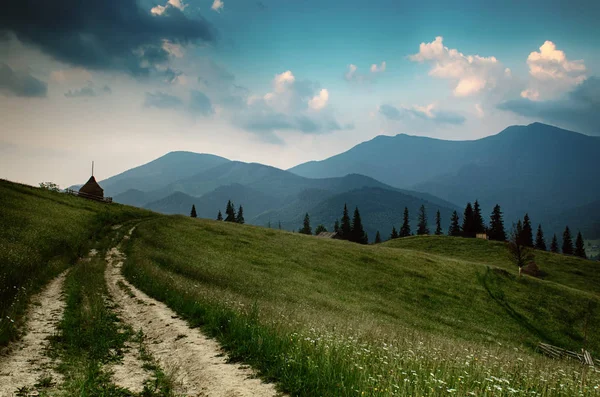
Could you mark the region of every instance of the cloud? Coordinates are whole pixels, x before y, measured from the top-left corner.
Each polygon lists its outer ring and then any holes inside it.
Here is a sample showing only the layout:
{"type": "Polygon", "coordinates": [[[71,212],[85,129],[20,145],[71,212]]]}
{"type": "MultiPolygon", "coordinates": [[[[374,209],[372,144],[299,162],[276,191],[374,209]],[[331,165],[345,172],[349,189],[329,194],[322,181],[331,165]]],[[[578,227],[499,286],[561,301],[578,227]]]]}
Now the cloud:
{"type": "Polygon", "coordinates": [[[568,61],[565,52],[557,49],[555,44],[550,41],[545,41],[538,51],[531,52],[527,59],[527,64],[529,68],[529,74],[532,79],[529,84],[529,87],[521,92],[521,97],[535,101],[547,99],[558,96],[567,92],[577,85],[582,83],[586,77],[586,67],[583,60],[568,61]]]}
{"type": "Polygon", "coordinates": [[[308,105],[311,109],[318,111],[326,107],[329,99],[329,93],[327,89],[321,89],[321,90],[318,95],[314,96],[313,98],[309,100],[308,105]]]}
{"type": "Polygon", "coordinates": [[[91,80],[92,76],[90,72],[85,69],[79,68],[71,68],[67,69],[53,70],[50,75],[50,80],[58,83],[73,82],[83,82],[91,80]]]}
{"type": "Polygon", "coordinates": [[[372,64],[370,70],[373,73],[378,73],[385,72],[386,68],[386,63],[384,60],[379,67],[377,64],[372,64]]]}
{"type": "Polygon", "coordinates": [[[161,55],[160,50],[153,53],[150,49],[162,49],[164,39],[174,44],[185,45],[201,41],[215,41],[214,28],[200,16],[193,19],[186,17],[178,6],[182,4],[175,1],[168,2],[159,16],[141,8],[137,0],[108,0],[88,2],[80,0],[57,0],[52,2],[31,0],[10,0],[3,8],[0,18],[0,37],[8,37],[5,32],[13,32],[21,42],[38,48],[58,61],[92,70],[118,70],[137,76],[147,76],[154,68],[150,55],[161,55]]]}
{"type": "Polygon", "coordinates": [[[523,98],[502,102],[497,107],[502,110],[510,111],[516,114],[538,120],[561,125],[574,129],[580,132],[596,135],[600,135],[600,78],[594,77],[590,77],[574,88],[570,93],[566,94],[555,100],[535,101],[523,98]]]}
{"type": "Polygon", "coordinates": [[[413,118],[417,118],[441,124],[452,124],[457,125],[462,124],[467,120],[462,115],[453,112],[436,110],[436,104],[431,104],[424,106],[418,106],[404,107],[406,106],[397,107],[388,104],[384,104],[379,107],[379,113],[386,117],[388,119],[398,121],[413,118]]]}
{"type": "MultiPolygon", "coordinates": [[[[89,81],[87,86],[79,89],[70,90],[63,95],[68,98],[94,97],[98,95],[93,82],[89,81]]],[[[108,85],[104,85],[101,89],[100,94],[112,94],[112,89],[108,85]]]]}
{"type": "Polygon", "coordinates": [[[182,0],[169,0],[165,6],[158,5],[154,7],[150,10],[152,14],[157,15],[162,15],[167,9],[170,6],[177,8],[182,11],[183,11],[186,6],[180,1],[182,0]]]}
{"type": "Polygon", "coordinates": [[[192,90],[190,93],[190,109],[193,113],[198,114],[205,116],[210,115],[214,113],[214,109],[211,101],[207,95],[202,92],[198,90],[192,90]]]}
{"type": "Polygon", "coordinates": [[[372,64],[370,68],[370,74],[363,74],[358,71],[358,67],[354,64],[348,65],[348,69],[344,75],[344,79],[350,82],[363,83],[374,82],[376,74],[379,74],[385,72],[387,65],[384,60],[379,66],[376,64],[372,64]]]}
{"type": "Polygon", "coordinates": [[[145,96],[144,105],[145,107],[150,108],[154,107],[161,109],[174,109],[182,107],[183,103],[180,98],[160,91],[156,91],[155,93],[146,92],[145,96]]]}
{"type": "Polygon", "coordinates": [[[465,55],[457,50],[443,46],[443,37],[437,36],[433,42],[420,44],[419,52],[409,56],[410,61],[431,64],[429,75],[433,77],[450,80],[453,84],[453,92],[455,96],[460,97],[471,96],[496,87],[504,80],[511,77],[510,69],[505,68],[495,57],[484,57],[477,55],[465,55]]]}
{"type": "Polygon", "coordinates": [[[224,8],[224,4],[222,0],[214,0],[212,5],[211,8],[213,10],[217,12],[219,12],[224,8]]]}
{"type": "Polygon", "coordinates": [[[476,113],[479,118],[483,118],[485,115],[485,113],[481,104],[476,104],[474,105],[476,112],[476,113]]]}
{"type": "Polygon", "coordinates": [[[7,63],[0,63],[0,92],[7,96],[30,97],[47,97],[47,83],[44,82],[34,77],[26,71],[15,71],[7,63]]]}

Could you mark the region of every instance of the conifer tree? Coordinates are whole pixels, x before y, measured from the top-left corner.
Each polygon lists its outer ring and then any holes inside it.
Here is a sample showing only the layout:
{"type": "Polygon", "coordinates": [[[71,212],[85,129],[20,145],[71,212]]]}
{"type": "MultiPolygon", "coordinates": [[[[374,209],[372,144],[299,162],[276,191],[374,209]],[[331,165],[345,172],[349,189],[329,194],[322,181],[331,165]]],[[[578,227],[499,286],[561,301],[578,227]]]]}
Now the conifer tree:
{"type": "Polygon", "coordinates": [[[533,237],[533,233],[530,219],[527,213],[526,213],[523,219],[522,230],[521,241],[522,239],[522,244],[526,246],[527,247],[533,248],[534,246],[533,237]]]}
{"type": "Polygon", "coordinates": [[[346,203],[344,206],[343,215],[341,220],[341,224],[339,230],[342,238],[346,240],[350,240],[351,238],[352,227],[347,207],[346,203]]]}
{"type": "Polygon", "coordinates": [[[197,214],[196,211],[195,206],[193,203],[191,210],[190,217],[195,218],[197,218],[197,214]]]}
{"type": "Polygon", "coordinates": [[[584,241],[580,232],[579,231],[576,238],[575,249],[574,254],[579,257],[583,258],[587,258],[584,245],[584,241]]]}
{"type": "Polygon", "coordinates": [[[496,204],[492,212],[490,219],[490,224],[489,228],[488,233],[490,240],[502,241],[506,241],[506,234],[503,221],[502,212],[500,206],[496,204]]]}
{"type": "Polygon", "coordinates": [[[557,238],[556,234],[554,234],[551,242],[550,251],[554,253],[558,253],[559,251],[559,249],[558,245],[557,238]]]}
{"type": "MultiPolygon", "coordinates": [[[[523,233],[523,228],[521,220],[518,220],[516,227],[514,227],[516,235],[510,237],[518,239],[518,243],[521,245],[524,245],[522,241],[523,233]]],[[[511,234],[513,234],[512,231],[511,234]]]]}
{"type": "Polygon", "coordinates": [[[226,209],[226,216],[225,221],[228,222],[236,222],[236,217],[235,208],[232,202],[229,199],[226,209]]]}
{"type": "Polygon", "coordinates": [[[312,235],[312,229],[310,225],[310,218],[308,213],[306,213],[304,219],[303,223],[303,227],[299,230],[299,233],[310,235],[312,235]]]}
{"type": "MultiPolygon", "coordinates": [[[[244,224],[245,222],[245,220],[243,214],[243,207],[240,205],[238,212],[236,216],[235,221],[240,224],[244,224]]],[[[270,220],[269,222],[269,228],[270,226],[270,220]]]]}
{"type": "Polygon", "coordinates": [[[475,234],[480,233],[485,233],[485,227],[483,217],[482,217],[480,205],[479,206],[478,200],[475,200],[473,210],[473,225],[475,234]]]}
{"type": "Polygon", "coordinates": [[[399,237],[399,235],[397,231],[393,225],[392,231],[390,237],[390,239],[395,239],[399,237]]]}
{"type": "Polygon", "coordinates": [[[407,207],[405,207],[403,217],[403,223],[400,229],[399,233],[399,237],[407,237],[411,235],[411,231],[409,217],[409,212],[407,207]]]}
{"type": "Polygon", "coordinates": [[[451,221],[448,232],[448,235],[456,237],[461,236],[461,230],[459,222],[459,218],[457,212],[458,211],[453,211],[451,221]]]}
{"type": "Polygon", "coordinates": [[[535,247],[536,249],[546,251],[547,248],[546,245],[542,228],[541,224],[539,224],[538,227],[536,235],[535,247]]]}
{"type": "Polygon", "coordinates": [[[352,241],[361,244],[368,244],[368,238],[364,230],[361,219],[358,207],[356,207],[354,213],[352,225],[351,237],[350,241],[352,241]]]}
{"type": "Polygon", "coordinates": [[[438,236],[443,234],[441,224],[441,215],[439,210],[437,210],[436,217],[436,226],[435,235],[439,235],[438,236]]]}
{"type": "Polygon", "coordinates": [[[217,221],[223,221],[223,217],[221,212],[219,209],[217,217],[217,221]]]}
{"type": "Polygon", "coordinates": [[[340,231],[340,227],[339,222],[336,218],[334,225],[334,232],[337,233],[340,231]]]}
{"type": "Polygon", "coordinates": [[[429,230],[427,224],[427,219],[426,210],[424,205],[421,205],[420,209],[419,210],[418,222],[417,235],[427,235],[429,234],[429,230]]]}
{"type": "Polygon", "coordinates": [[[377,244],[381,243],[382,242],[380,232],[378,231],[377,230],[374,243],[377,244]]]}
{"type": "Polygon", "coordinates": [[[473,208],[470,202],[468,202],[464,212],[463,218],[462,233],[463,237],[475,237],[476,232],[475,231],[475,221],[473,208]]]}
{"type": "Polygon", "coordinates": [[[278,221],[278,229],[281,230],[282,229],[281,222],[282,221],[278,221]]]}
{"type": "Polygon", "coordinates": [[[315,231],[315,235],[318,235],[323,232],[327,232],[327,230],[325,226],[321,224],[320,224],[316,227],[315,231]]]}
{"type": "Polygon", "coordinates": [[[572,255],[573,253],[573,244],[571,235],[570,230],[568,226],[567,225],[563,234],[562,253],[568,255],[572,255]]]}

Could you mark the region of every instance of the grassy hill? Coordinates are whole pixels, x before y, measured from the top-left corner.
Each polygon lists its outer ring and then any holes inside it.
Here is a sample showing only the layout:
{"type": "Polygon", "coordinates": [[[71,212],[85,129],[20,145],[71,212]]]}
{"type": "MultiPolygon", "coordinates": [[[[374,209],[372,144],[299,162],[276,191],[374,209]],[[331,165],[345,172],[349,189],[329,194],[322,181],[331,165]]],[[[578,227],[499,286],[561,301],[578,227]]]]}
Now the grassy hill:
{"type": "Polygon", "coordinates": [[[73,264],[77,258],[87,253],[91,244],[105,235],[112,225],[123,221],[151,216],[151,212],[117,204],[108,205],[64,194],[31,187],[0,180],[0,196],[2,200],[0,211],[0,345],[4,345],[17,336],[21,321],[30,296],[38,291],[48,281],[73,264]]]}
{"type": "MultiPolygon", "coordinates": [[[[503,271],[487,265],[487,250],[466,254],[464,259],[451,255],[398,248],[394,244],[367,246],[251,226],[179,217],[170,217],[148,221],[138,227],[127,249],[128,255],[125,272],[129,280],[154,297],[165,302],[194,324],[201,325],[225,345],[234,359],[244,360],[259,368],[265,377],[278,380],[294,395],[356,395],[356,390],[371,395],[389,395],[393,389],[400,395],[447,395],[451,389],[461,395],[473,390],[478,395],[510,395],[506,385],[523,395],[531,391],[546,395],[559,387],[556,377],[544,384],[539,377],[547,379],[552,371],[573,371],[564,363],[548,360],[532,352],[538,342],[543,341],[576,350],[584,345],[595,354],[600,353],[600,334],[586,331],[600,327],[600,299],[593,285],[598,268],[565,258],[565,266],[575,262],[582,274],[571,273],[569,282],[564,284],[527,277],[517,278],[514,271],[503,271]],[[496,385],[504,390],[486,394],[496,385]]],[[[450,244],[469,244],[473,240],[447,239],[450,244]]],[[[570,379],[560,378],[576,389],[577,375],[570,379]]],[[[561,267],[563,257],[557,257],[553,266],[561,267]]],[[[556,269],[548,264],[548,271],[553,273],[556,269]]],[[[492,243],[493,256],[499,254],[492,243]]]]}

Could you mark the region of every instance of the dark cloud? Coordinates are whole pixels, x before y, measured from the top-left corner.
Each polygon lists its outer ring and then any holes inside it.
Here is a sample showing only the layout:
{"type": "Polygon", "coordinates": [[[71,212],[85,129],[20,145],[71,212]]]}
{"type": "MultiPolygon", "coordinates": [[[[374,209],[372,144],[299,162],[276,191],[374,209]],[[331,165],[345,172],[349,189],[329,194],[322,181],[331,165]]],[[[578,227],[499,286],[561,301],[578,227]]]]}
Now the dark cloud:
{"type": "Polygon", "coordinates": [[[596,135],[600,135],[600,79],[596,77],[590,77],[578,86],[571,92],[561,99],[546,101],[533,101],[523,98],[507,101],[498,105],[499,109],[513,112],[519,115],[555,124],[559,124],[576,130],[580,132],[596,135]]]}
{"type": "Polygon", "coordinates": [[[15,71],[8,65],[4,63],[0,63],[0,91],[6,95],[25,97],[47,97],[47,84],[44,82],[32,76],[28,72],[22,71],[15,71]]]}
{"type": "Polygon", "coordinates": [[[144,106],[150,108],[152,107],[164,109],[171,109],[180,108],[183,104],[182,100],[175,96],[158,91],[154,93],[146,92],[145,97],[144,106]]]}
{"type": "Polygon", "coordinates": [[[108,85],[104,85],[102,89],[104,93],[111,94],[112,94],[112,90],[108,85]]]}
{"type": "Polygon", "coordinates": [[[66,94],[65,92],[65,97],[71,98],[86,97],[95,97],[96,93],[93,87],[89,86],[74,90],[69,90],[66,94]]]}
{"type": "Polygon", "coordinates": [[[440,124],[453,124],[457,125],[462,124],[466,121],[465,117],[457,113],[444,111],[439,111],[432,109],[428,114],[416,108],[397,108],[391,105],[386,104],[379,106],[379,113],[391,120],[402,120],[408,118],[415,117],[424,120],[434,122],[440,124]]]}
{"type": "Polygon", "coordinates": [[[238,120],[238,124],[243,128],[251,132],[259,134],[266,134],[269,140],[272,133],[276,131],[282,131],[293,130],[308,134],[322,134],[345,129],[354,129],[354,124],[348,124],[343,127],[333,118],[326,116],[321,118],[308,116],[303,114],[295,116],[277,112],[257,112],[246,115],[242,120],[238,120]]]}
{"type": "Polygon", "coordinates": [[[212,103],[208,96],[202,92],[197,90],[192,90],[190,93],[190,108],[193,113],[202,115],[207,116],[214,113],[214,109],[213,108],[212,103]]]}
{"type": "MultiPolygon", "coordinates": [[[[72,65],[97,70],[119,70],[138,76],[148,75],[152,71],[154,63],[164,60],[167,52],[161,49],[164,39],[179,44],[200,41],[214,41],[215,32],[211,25],[200,16],[191,19],[185,16],[178,8],[168,5],[162,15],[152,15],[149,10],[142,9],[136,0],[108,0],[96,1],[74,0],[41,1],[35,0],[8,0],[3,6],[0,15],[0,33],[13,32],[21,42],[39,47],[43,51],[58,60],[72,65]]],[[[8,34],[0,34],[6,38],[8,34]]]]}

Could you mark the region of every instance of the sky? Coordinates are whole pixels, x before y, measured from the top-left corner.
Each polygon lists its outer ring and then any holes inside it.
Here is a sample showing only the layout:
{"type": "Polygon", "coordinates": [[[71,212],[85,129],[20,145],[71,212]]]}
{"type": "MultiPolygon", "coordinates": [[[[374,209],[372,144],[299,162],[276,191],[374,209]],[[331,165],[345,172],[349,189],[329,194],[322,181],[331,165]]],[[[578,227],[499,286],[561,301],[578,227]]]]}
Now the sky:
{"type": "Polygon", "coordinates": [[[176,150],[211,153],[235,160],[267,164],[286,169],[306,161],[324,159],[380,135],[410,134],[450,140],[471,140],[495,134],[511,125],[544,122],[590,135],[600,134],[600,1],[448,1],[356,0],[106,0],[95,2],[80,0],[7,0],[0,15],[0,177],[33,185],[49,180],[65,187],[87,181],[93,159],[96,177],[101,180],[176,150]]]}

